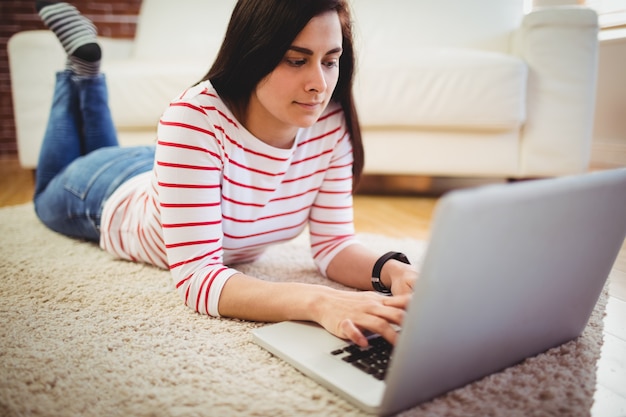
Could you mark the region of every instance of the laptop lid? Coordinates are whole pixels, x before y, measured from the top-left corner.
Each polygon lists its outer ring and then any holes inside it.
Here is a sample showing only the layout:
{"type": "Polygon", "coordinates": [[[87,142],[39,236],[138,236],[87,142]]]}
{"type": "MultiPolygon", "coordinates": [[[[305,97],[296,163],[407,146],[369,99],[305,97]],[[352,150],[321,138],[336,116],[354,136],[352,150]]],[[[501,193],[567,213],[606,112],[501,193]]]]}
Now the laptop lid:
{"type": "Polygon", "coordinates": [[[394,350],[386,381],[382,384],[371,377],[329,358],[329,349],[342,342],[315,325],[299,323],[282,323],[254,330],[256,341],[306,374],[368,411],[386,415],[411,407],[497,371],[579,336],[585,327],[623,242],[626,231],[626,169],[575,176],[491,186],[451,192],[440,199],[434,218],[430,241],[399,340],[394,350]]]}
{"type": "Polygon", "coordinates": [[[394,411],[406,408],[468,383],[579,336],[586,325],[624,240],[626,232],[626,169],[577,176],[485,187],[454,192],[441,200],[435,215],[432,236],[415,291],[391,365],[382,411],[394,411]]]}

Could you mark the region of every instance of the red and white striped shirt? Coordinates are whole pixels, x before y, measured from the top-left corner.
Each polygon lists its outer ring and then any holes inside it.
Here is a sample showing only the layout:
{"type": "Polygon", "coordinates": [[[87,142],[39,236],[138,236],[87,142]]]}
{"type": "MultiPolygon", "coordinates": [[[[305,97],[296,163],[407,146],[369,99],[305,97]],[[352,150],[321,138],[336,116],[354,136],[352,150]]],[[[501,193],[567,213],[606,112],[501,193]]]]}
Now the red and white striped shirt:
{"type": "Polygon", "coordinates": [[[227,279],[238,271],[227,266],[257,259],[269,245],[295,238],[309,225],[312,256],[319,270],[324,274],[329,263],[338,252],[354,242],[352,198],[352,149],[343,112],[339,105],[331,103],[313,126],[299,130],[292,149],[279,149],[262,142],[241,126],[208,81],[193,87],[171,103],[159,122],[154,170],[135,177],[120,186],[105,204],[101,227],[101,247],[120,258],[148,263],[170,269],[176,286],[185,303],[198,312],[217,316],[219,295],[227,279]]]}

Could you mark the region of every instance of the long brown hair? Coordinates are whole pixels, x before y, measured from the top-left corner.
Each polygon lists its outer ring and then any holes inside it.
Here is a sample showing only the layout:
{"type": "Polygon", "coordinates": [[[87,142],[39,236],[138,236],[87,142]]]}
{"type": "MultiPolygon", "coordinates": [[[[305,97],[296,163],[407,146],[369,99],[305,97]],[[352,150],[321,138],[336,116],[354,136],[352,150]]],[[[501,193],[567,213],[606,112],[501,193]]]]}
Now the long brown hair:
{"type": "Polygon", "coordinates": [[[355,58],[351,16],[346,0],[239,0],[234,9],[221,47],[212,67],[202,79],[210,81],[221,97],[236,114],[245,114],[252,93],[259,82],[277,67],[295,38],[312,18],[330,10],[337,12],[341,22],[343,42],[343,52],[340,58],[338,82],[332,96],[332,100],[340,104],[344,112],[353,148],[353,189],[358,183],[364,166],[364,154],[360,126],[352,92],[355,67],[355,58]]]}

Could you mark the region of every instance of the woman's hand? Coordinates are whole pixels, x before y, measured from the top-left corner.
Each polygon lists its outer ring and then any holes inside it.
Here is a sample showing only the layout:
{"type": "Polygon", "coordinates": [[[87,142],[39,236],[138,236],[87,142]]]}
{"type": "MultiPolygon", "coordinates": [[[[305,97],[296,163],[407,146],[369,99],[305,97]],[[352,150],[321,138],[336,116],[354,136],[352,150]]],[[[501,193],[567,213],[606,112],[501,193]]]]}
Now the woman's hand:
{"type": "Polygon", "coordinates": [[[404,318],[406,309],[411,297],[409,293],[397,296],[386,296],[373,292],[359,292],[336,290],[328,288],[320,297],[315,304],[315,320],[329,332],[341,338],[349,340],[360,346],[368,346],[368,341],[362,331],[367,330],[379,334],[394,345],[398,336],[395,326],[400,326],[404,318]]]}
{"type": "Polygon", "coordinates": [[[368,342],[362,331],[366,330],[381,335],[393,345],[397,339],[397,326],[401,326],[418,274],[415,267],[393,259],[386,262],[381,271],[381,277],[384,285],[391,289],[393,296],[386,296],[372,291],[371,271],[379,255],[366,249],[362,245],[354,244],[349,246],[336,255],[327,269],[328,277],[345,285],[367,291],[352,291],[338,290],[325,286],[291,282],[276,283],[260,280],[241,274],[236,274],[229,278],[222,291],[218,307],[220,315],[250,320],[272,322],[288,320],[303,320],[316,322],[333,334],[341,338],[347,339],[361,346],[367,346],[368,342]]]}
{"type": "MultiPolygon", "coordinates": [[[[327,269],[327,273],[328,277],[349,287],[365,290],[373,290],[371,280],[373,267],[380,255],[366,248],[359,244],[354,244],[345,248],[333,258],[327,269]]],[[[393,295],[399,295],[412,294],[414,285],[419,276],[415,265],[407,264],[401,262],[395,259],[390,259],[382,266],[380,278],[385,287],[390,288],[393,295]]]]}
{"type": "Polygon", "coordinates": [[[395,266],[394,270],[389,274],[391,283],[390,288],[393,295],[399,295],[412,294],[415,283],[418,278],[418,272],[414,266],[401,263],[398,263],[394,265],[389,260],[390,268],[395,266]]]}

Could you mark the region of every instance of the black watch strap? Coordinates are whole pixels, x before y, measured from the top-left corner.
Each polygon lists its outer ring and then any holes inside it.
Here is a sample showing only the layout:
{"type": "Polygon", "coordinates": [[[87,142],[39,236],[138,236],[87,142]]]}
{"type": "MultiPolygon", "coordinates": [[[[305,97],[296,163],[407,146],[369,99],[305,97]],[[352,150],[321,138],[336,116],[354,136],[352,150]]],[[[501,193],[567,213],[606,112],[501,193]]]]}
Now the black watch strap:
{"type": "Polygon", "coordinates": [[[378,259],[375,264],[373,268],[372,275],[372,285],[375,290],[381,293],[390,294],[391,290],[385,286],[382,282],[380,277],[383,265],[391,259],[397,260],[406,264],[410,264],[410,263],[406,255],[400,252],[393,252],[393,251],[385,254],[378,259]]]}

